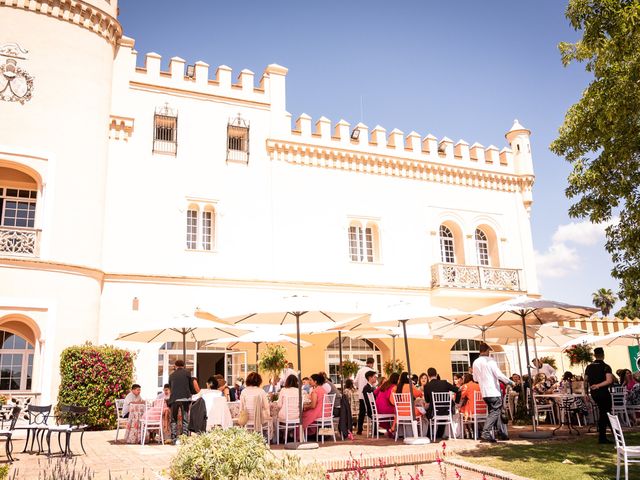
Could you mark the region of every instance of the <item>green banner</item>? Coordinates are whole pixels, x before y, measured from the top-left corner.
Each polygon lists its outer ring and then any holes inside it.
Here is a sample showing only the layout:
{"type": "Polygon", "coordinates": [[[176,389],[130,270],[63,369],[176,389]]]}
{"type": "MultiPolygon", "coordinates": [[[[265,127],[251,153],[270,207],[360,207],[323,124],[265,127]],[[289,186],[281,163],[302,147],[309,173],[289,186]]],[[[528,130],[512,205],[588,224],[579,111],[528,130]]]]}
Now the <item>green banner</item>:
{"type": "Polygon", "coordinates": [[[633,372],[639,371],[640,369],[640,350],[638,346],[628,346],[630,361],[631,367],[633,372]]]}

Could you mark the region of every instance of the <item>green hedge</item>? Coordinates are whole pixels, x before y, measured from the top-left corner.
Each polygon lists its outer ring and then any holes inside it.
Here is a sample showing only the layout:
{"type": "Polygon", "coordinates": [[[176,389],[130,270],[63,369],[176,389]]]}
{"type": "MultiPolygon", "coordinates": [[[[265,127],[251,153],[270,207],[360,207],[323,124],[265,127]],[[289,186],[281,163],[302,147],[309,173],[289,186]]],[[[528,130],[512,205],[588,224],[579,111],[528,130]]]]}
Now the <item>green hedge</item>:
{"type": "Polygon", "coordinates": [[[77,405],[89,407],[87,422],[93,429],[106,429],[115,428],[116,424],[115,399],[122,398],[127,394],[131,387],[133,381],[134,365],[134,354],[126,350],[111,346],[94,346],[90,344],[80,346],[72,346],[63,351],[60,358],[60,365],[61,383],[58,396],[58,405],[77,405]]]}

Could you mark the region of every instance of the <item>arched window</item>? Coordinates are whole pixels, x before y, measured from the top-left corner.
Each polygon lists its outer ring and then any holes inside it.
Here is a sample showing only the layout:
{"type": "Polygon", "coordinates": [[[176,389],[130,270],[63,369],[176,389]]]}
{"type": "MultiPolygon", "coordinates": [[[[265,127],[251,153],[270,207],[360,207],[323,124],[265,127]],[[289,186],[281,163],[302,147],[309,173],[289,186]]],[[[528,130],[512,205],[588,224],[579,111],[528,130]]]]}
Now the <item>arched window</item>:
{"type": "Polygon", "coordinates": [[[34,346],[23,337],[5,330],[0,330],[0,391],[9,391],[30,390],[32,387],[32,376],[33,368],[34,346]]]}
{"type": "Polygon", "coordinates": [[[19,170],[0,166],[0,254],[38,255],[39,232],[36,228],[36,210],[38,195],[38,183],[33,177],[19,170]]]}
{"type": "Polygon", "coordinates": [[[186,246],[187,250],[193,250],[210,251],[214,250],[215,244],[215,232],[216,212],[213,204],[201,202],[195,203],[189,203],[187,211],[186,238],[186,246]]]}
{"type": "Polygon", "coordinates": [[[482,266],[490,266],[489,246],[489,242],[487,236],[482,229],[476,229],[475,234],[476,248],[478,264],[482,266]]]}
{"type": "Polygon", "coordinates": [[[456,263],[455,259],[454,238],[452,231],[448,227],[444,225],[440,225],[439,233],[440,239],[441,261],[444,263],[456,263]]]}
{"type": "MultiPolygon", "coordinates": [[[[375,362],[373,368],[380,373],[382,365],[382,354],[378,347],[371,341],[363,338],[356,338],[342,337],[343,360],[352,360],[364,365],[368,357],[373,357],[375,362]]],[[[339,359],[339,347],[338,336],[327,345],[326,352],[326,371],[334,383],[338,381],[339,359]]]]}
{"type": "Polygon", "coordinates": [[[349,252],[350,260],[354,262],[365,263],[373,263],[379,261],[379,243],[378,226],[373,222],[368,222],[365,227],[360,221],[355,221],[350,224],[348,233],[349,245],[349,252]]]}
{"type": "Polygon", "coordinates": [[[459,339],[451,349],[451,362],[452,374],[462,374],[467,373],[474,360],[479,357],[479,349],[480,341],[471,339],[459,339]]]}
{"type": "Polygon", "coordinates": [[[192,250],[197,250],[198,228],[198,216],[199,210],[195,207],[190,207],[187,211],[187,220],[186,241],[186,245],[187,249],[192,250]]]}

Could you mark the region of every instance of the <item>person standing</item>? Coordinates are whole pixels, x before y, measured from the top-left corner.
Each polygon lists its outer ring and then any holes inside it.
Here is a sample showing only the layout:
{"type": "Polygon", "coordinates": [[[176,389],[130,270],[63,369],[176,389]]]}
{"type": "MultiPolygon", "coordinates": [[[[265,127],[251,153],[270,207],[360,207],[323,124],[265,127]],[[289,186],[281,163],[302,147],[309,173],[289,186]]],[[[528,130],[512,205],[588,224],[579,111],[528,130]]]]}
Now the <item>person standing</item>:
{"type": "Polygon", "coordinates": [[[375,362],[373,357],[368,357],[366,361],[366,365],[360,368],[357,373],[354,383],[357,389],[358,393],[359,407],[357,429],[357,434],[362,435],[363,426],[366,414],[366,406],[363,393],[363,389],[368,383],[366,377],[366,373],[370,371],[374,371],[373,367],[375,362]]]}
{"type": "Polygon", "coordinates": [[[170,396],[168,402],[171,409],[171,440],[173,444],[177,444],[177,431],[178,413],[180,410],[182,417],[182,434],[188,434],[188,415],[192,392],[192,378],[190,372],[185,369],[185,364],[183,360],[179,359],[175,361],[175,370],[169,377],[170,396]]]}
{"type": "Polygon", "coordinates": [[[609,423],[607,413],[611,413],[612,403],[609,387],[614,381],[612,370],[610,366],[604,362],[604,351],[602,347],[598,347],[594,349],[595,360],[587,366],[585,373],[586,381],[590,388],[590,393],[592,398],[598,407],[599,413],[598,425],[599,439],[599,443],[604,444],[612,443],[606,436],[606,430],[609,423]]]}
{"type": "Polygon", "coordinates": [[[483,399],[487,406],[487,416],[481,436],[481,441],[494,443],[496,441],[493,435],[493,427],[497,428],[498,432],[498,438],[501,440],[508,440],[508,431],[501,418],[502,401],[499,382],[513,386],[514,383],[500,371],[494,359],[490,358],[491,347],[484,342],[479,345],[479,356],[473,363],[473,378],[478,382],[483,399]]]}
{"type": "Polygon", "coordinates": [[[552,366],[547,363],[543,363],[540,359],[534,358],[532,361],[533,367],[531,368],[531,372],[534,378],[537,374],[541,373],[545,374],[546,378],[553,382],[553,378],[557,380],[556,371],[552,366]]]}

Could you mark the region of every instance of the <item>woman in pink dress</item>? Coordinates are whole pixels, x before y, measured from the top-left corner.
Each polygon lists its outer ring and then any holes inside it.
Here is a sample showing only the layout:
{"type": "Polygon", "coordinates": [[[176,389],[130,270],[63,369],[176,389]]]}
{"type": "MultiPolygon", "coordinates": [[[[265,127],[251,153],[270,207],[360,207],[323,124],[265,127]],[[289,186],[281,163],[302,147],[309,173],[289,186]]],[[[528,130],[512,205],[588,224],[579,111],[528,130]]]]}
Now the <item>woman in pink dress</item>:
{"type": "MultiPolygon", "coordinates": [[[[399,378],[399,373],[392,373],[389,378],[374,391],[376,407],[379,414],[395,414],[395,407],[391,400],[391,395],[395,391],[394,387],[397,385],[399,378]]],[[[389,430],[390,423],[388,422],[381,422],[381,427],[389,430]]]]}
{"type": "Polygon", "coordinates": [[[322,410],[323,400],[326,393],[322,386],[324,382],[324,376],[317,374],[312,374],[310,378],[310,384],[312,388],[310,396],[311,401],[307,404],[305,404],[302,419],[302,425],[304,430],[317,419],[322,416],[322,410]]]}

